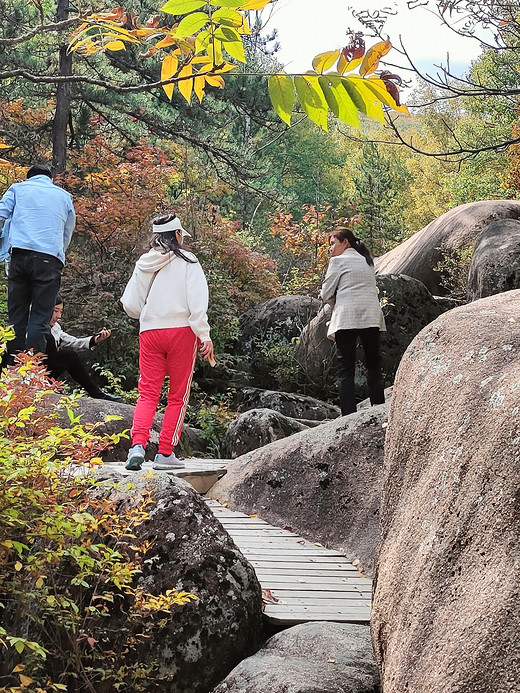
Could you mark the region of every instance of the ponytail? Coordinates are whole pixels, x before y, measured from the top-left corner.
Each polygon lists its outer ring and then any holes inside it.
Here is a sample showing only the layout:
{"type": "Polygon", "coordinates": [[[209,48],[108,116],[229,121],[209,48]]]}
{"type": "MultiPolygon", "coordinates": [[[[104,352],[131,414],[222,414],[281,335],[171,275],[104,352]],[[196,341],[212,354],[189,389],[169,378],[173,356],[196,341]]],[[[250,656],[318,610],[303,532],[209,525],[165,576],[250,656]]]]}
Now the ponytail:
{"type": "Polygon", "coordinates": [[[341,242],[348,240],[351,247],[364,257],[369,266],[374,266],[374,261],[371,253],[364,243],[362,239],[356,237],[352,231],[352,230],[346,227],[337,227],[332,233],[331,235],[337,238],[341,242]]]}

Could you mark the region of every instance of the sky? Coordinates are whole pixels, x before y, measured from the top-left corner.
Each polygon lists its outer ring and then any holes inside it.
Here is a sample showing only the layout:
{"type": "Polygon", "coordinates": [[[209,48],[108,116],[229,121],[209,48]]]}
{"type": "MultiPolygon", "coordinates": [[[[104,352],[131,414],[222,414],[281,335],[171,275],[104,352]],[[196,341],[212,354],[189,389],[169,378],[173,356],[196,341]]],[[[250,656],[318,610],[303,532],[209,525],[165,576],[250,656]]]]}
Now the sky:
{"type": "MultiPolygon", "coordinates": [[[[389,37],[394,46],[398,47],[401,40],[414,61],[431,75],[439,71],[433,66],[441,64],[446,65],[448,51],[450,56],[450,67],[458,74],[462,73],[481,52],[478,42],[470,38],[457,37],[452,31],[442,26],[439,18],[421,4],[428,0],[334,0],[278,0],[266,29],[278,28],[278,41],[282,45],[277,57],[289,72],[303,72],[312,68],[312,58],[319,53],[343,47],[346,42],[346,32],[348,28],[361,29],[348,8],[353,6],[358,10],[380,10],[385,7],[398,14],[388,17],[383,33],[389,37]],[[408,9],[407,4],[417,5],[416,9],[408,9]]],[[[393,50],[388,56],[388,60],[393,63],[404,62],[393,50]]],[[[367,47],[377,40],[367,38],[367,47]]]]}

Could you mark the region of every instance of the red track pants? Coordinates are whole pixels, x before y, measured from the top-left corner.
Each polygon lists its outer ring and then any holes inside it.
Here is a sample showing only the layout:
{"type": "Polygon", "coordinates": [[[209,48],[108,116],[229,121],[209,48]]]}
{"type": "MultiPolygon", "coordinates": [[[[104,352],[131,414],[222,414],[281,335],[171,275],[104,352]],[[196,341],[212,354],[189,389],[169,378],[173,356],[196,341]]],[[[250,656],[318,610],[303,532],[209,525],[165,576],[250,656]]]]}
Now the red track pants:
{"type": "Polygon", "coordinates": [[[169,375],[169,384],[168,401],[159,438],[159,452],[168,456],[179,441],[190,394],[191,383],[197,352],[198,340],[190,327],[173,328],[149,330],[141,332],[139,340],[140,350],[139,359],[140,375],[138,385],[139,397],[136,405],[131,432],[132,445],[140,444],[146,446],[160,397],[165,376],[169,375]]]}

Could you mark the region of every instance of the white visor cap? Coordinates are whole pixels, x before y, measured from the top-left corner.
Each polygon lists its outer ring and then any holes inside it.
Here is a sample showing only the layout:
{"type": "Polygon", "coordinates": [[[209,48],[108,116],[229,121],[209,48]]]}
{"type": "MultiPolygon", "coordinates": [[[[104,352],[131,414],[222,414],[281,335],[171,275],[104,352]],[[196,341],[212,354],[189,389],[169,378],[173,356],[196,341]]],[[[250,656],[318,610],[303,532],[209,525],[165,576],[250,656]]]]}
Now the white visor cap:
{"type": "Polygon", "coordinates": [[[183,237],[192,237],[182,226],[180,219],[176,216],[174,219],[166,223],[158,225],[153,224],[153,233],[163,233],[171,231],[176,231],[178,230],[182,232],[183,237]]]}

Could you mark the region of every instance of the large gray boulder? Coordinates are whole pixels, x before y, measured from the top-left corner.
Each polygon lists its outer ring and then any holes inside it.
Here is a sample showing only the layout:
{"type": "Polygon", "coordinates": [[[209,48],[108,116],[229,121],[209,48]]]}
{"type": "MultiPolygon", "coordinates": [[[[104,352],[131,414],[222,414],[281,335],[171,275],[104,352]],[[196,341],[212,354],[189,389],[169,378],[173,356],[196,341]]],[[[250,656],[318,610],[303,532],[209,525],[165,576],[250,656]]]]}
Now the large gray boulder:
{"type": "Polygon", "coordinates": [[[273,636],[259,652],[239,664],[220,685],[214,689],[213,693],[301,693],[377,693],[379,689],[379,678],[373,654],[368,626],[323,622],[315,622],[295,626],[273,636]]]}
{"type": "Polygon", "coordinates": [[[480,235],[475,245],[470,265],[467,286],[467,293],[469,302],[475,300],[499,293],[520,288],[520,220],[507,219],[491,223],[480,235]]]}
{"type": "MultiPolygon", "coordinates": [[[[421,329],[445,311],[454,307],[452,302],[435,299],[420,281],[404,275],[378,275],[376,279],[388,331],[381,334],[382,376],[385,386],[391,385],[403,354],[414,337],[419,333],[421,329]]],[[[337,371],[335,345],[327,336],[327,324],[330,320],[331,310],[327,305],[305,328],[294,356],[317,397],[329,395],[336,390],[337,371]]],[[[363,351],[359,344],[357,352],[356,373],[356,390],[360,400],[368,395],[363,351]]]]}
{"type": "Polygon", "coordinates": [[[248,384],[263,388],[279,389],[283,381],[283,389],[291,389],[298,390],[292,361],[293,339],[298,338],[304,326],[317,311],[321,303],[316,299],[308,296],[290,295],[270,299],[241,315],[239,319],[240,335],[238,346],[240,353],[246,356],[245,367],[247,371],[248,384]]]}
{"type": "Polygon", "coordinates": [[[222,444],[222,453],[224,458],[232,459],[270,443],[306,429],[306,425],[267,408],[249,410],[242,414],[229,425],[222,444]]]}
{"type": "MultiPolygon", "coordinates": [[[[151,498],[152,505],[148,506],[149,518],[133,529],[134,537],[130,543],[140,545],[149,542],[150,547],[142,562],[142,572],[137,581],[139,587],[152,594],[163,593],[172,588],[195,594],[199,598],[169,612],[158,612],[150,617],[146,638],[137,638],[134,647],[136,661],[157,665],[160,674],[172,674],[167,686],[168,693],[205,693],[244,658],[255,652],[262,638],[261,589],[253,569],[200,497],[189,484],[167,474],[157,474],[151,478],[146,473],[138,473],[109,491],[109,495],[117,500],[121,509],[136,507],[143,498],[151,498]]],[[[108,491],[100,486],[95,493],[104,494],[108,491]]]]}
{"type": "Polygon", "coordinates": [[[307,390],[319,397],[329,396],[333,393],[337,393],[337,371],[336,348],[334,342],[327,338],[328,323],[331,321],[332,309],[330,305],[326,303],[305,327],[294,353],[295,360],[301,373],[300,380],[305,383],[307,390]]]}
{"type": "Polygon", "coordinates": [[[385,426],[388,404],[383,404],[366,409],[279,440],[229,462],[227,474],[207,493],[210,497],[248,514],[256,513],[263,519],[277,526],[291,526],[293,531],[312,541],[317,541],[331,548],[344,550],[348,558],[361,560],[366,570],[370,573],[375,549],[379,536],[379,510],[385,426]]]}
{"type": "Polygon", "coordinates": [[[287,417],[315,421],[337,418],[340,414],[339,407],[308,396],[292,393],[254,388],[242,388],[236,395],[236,405],[241,413],[252,409],[265,408],[273,410],[287,417]]]}
{"type": "Polygon", "coordinates": [[[406,241],[376,260],[376,268],[379,274],[405,274],[420,280],[433,295],[443,294],[443,290],[440,284],[441,274],[434,269],[442,259],[442,253],[462,249],[466,249],[474,245],[478,237],[492,222],[505,219],[520,220],[520,202],[509,200],[489,200],[469,203],[455,207],[433,221],[406,241]]]}
{"type": "Polygon", "coordinates": [[[447,313],[423,330],[408,348],[397,374],[386,442],[384,480],[381,513],[382,537],[378,552],[372,622],[374,645],[385,693],[511,693],[520,689],[520,662],[518,640],[520,629],[520,346],[520,291],[512,291],[475,302],[447,313]]]}
{"type": "MultiPolygon", "coordinates": [[[[94,399],[84,395],[77,400],[77,404],[71,410],[74,417],[79,417],[80,424],[90,427],[95,427],[95,431],[101,435],[124,434],[119,441],[101,453],[102,459],[106,462],[125,460],[130,444],[130,432],[135,406],[123,403],[94,399]]],[[[198,429],[184,425],[179,445],[176,449],[176,453],[184,457],[196,454],[203,456],[207,455],[209,442],[198,429]]],[[[150,439],[146,452],[148,460],[157,453],[158,447],[159,433],[162,425],[163,415],[157,413],[153,422],[150,439]]],[[[58,421],[58,426],[67,427],[71,425],[71,420],[67,414],[67,410],[62,408],[58,421]]],[[[60,395],[50,394],[44,399],[51,406],[60,400],[60,395]]]]}
{"type": "Polygon", "coordinates": [[[243,342],[264,340],[269,330],[275,330],[277,334],[289,341],[300,334],[303,328],[320,307],[320,301],[314,297],[299,295],[286,295],[270,299],[261,304],[254,307],[241,315],[239,319],[241,338],[243,342]]]}

